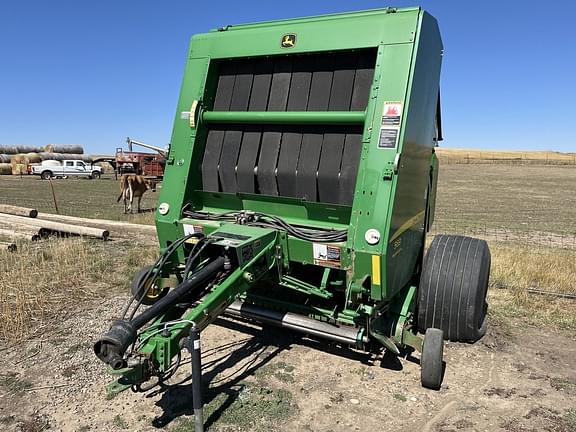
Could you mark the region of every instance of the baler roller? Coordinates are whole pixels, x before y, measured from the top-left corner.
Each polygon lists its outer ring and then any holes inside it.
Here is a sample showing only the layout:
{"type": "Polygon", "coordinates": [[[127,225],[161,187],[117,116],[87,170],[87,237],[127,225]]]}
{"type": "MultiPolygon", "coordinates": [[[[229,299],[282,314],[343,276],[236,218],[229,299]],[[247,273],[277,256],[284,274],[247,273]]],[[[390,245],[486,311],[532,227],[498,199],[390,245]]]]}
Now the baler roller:
{"type": "Polygon", "coordinates": [[[362,125],[365,120],[365,111],[284,111],[280,112],[264,111],[204,111],[202,114],[202,121],[207,124],[271,124],[294,125],[329,125],[333,124],[340,125],[362,125]]]}

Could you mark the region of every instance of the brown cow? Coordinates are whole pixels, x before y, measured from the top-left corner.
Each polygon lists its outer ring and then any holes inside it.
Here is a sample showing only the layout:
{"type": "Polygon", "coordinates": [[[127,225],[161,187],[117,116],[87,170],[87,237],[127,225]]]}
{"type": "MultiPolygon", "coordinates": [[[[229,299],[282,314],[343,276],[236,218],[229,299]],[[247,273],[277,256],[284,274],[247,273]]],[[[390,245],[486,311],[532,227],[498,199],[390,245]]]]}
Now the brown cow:
{"type": "Polygon", "coordinates": [[[141,212],[140,204],[143,195],[147,190],[152,189],[153,185],[151,181],[140,175],[134,174],[123,174],[120,179],[120,186],[121,192],[117,200],[118,203],[122,198],[124,201],[124,213],[132,212],[132,205],[134,197],[138,198],[137,207],[138,214],[141,212]]]}

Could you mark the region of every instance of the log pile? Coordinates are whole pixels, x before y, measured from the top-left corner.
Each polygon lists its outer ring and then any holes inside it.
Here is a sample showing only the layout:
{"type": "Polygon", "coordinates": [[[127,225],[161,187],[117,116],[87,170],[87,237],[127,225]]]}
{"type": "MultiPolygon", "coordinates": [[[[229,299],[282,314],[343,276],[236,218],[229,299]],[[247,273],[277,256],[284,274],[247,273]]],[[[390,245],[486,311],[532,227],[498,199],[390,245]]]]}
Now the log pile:
{"type": "MultiPolygon", "coordinates": [[[[154,226],[135,224],[108,220],[84,218],[43,213],[39,213],[34,209],[8,205],[0,205],[0,237],[11,242],[15,240],[22,240],[35,241],[52,235],[63,236],[80,236],[105,240],[109,239],[111,231],[117,233],[119,237],[131,237],[139,235],[149,238],[156,238],[156,231],[154,226]]],[[[0,243],[0,250],[7,249],[0,243]]]]}

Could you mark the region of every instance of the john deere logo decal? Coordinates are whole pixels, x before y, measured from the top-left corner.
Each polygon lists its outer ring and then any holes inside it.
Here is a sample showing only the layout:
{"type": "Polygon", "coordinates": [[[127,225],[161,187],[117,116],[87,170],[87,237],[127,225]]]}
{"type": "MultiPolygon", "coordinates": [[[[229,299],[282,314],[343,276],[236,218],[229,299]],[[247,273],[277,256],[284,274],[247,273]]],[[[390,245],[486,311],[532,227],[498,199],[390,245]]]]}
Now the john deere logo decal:
{"type": "Polygon", "coordinates": [[[281,43],[281,47],[284,48],[291,48],[295,46],[296,40],[296,34],[287,34],[282,37],[281,43]]]}

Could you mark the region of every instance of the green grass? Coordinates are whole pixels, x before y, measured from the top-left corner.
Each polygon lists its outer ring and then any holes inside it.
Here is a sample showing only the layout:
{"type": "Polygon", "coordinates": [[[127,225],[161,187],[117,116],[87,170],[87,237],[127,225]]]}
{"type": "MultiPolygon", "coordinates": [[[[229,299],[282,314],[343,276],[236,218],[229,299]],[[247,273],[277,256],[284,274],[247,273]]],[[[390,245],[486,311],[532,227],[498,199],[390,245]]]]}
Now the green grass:
{"type": "Polygon", "coordinates": [[[120,429],[128,429],[128,424],[124,418],[120,415],[118,414],[113,418],[112,423],[115,427],[116,427],[120,429]]]}
{"type": "MultiPolygon", "coordinates": [[[[148,191],[143,196],[141,208],[147,212],[136,215],[136,203],[134,203],[134,215],[124,215],[123,210],[123,203],[116,201],[119,194],[119,182],[114,180],[114,176],[104,176],[99,180],[91,180],[84,178],[77,178],[61,179],[52,181],[60,214],[82,217],[110,219],[140,223],[154,223],[154,212],[150,210],[155,208],[159,192],[148,191]]],[[[37,176],[0,176],[0,204],[8,204],[34,208],[41,212],[56,213],[49,182],[42,180],[37,176]]]]}

